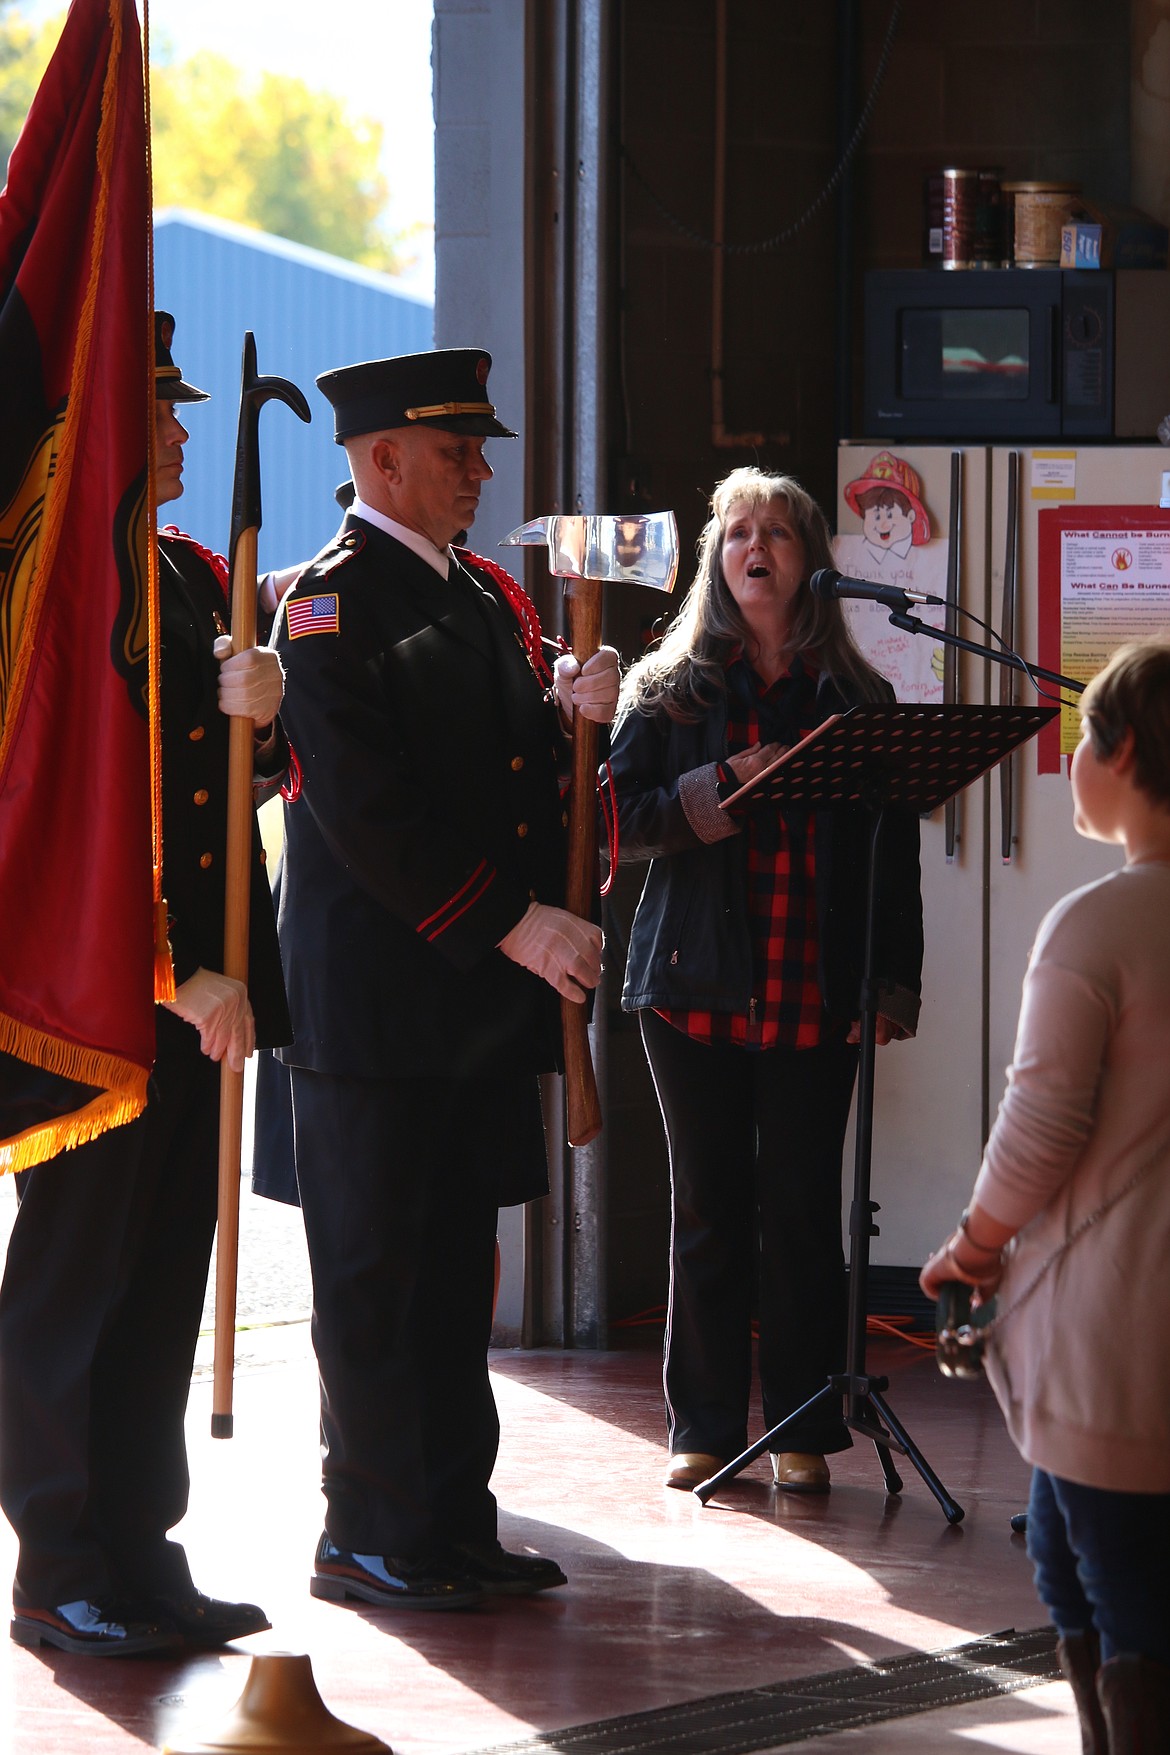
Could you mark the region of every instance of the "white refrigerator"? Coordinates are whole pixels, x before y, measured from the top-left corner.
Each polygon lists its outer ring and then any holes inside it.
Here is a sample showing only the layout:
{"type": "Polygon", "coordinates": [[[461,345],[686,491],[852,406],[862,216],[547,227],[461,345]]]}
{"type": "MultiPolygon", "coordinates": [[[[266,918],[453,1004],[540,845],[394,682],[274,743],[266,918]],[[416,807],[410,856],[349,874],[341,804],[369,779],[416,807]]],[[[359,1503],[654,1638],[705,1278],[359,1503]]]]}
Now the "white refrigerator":
{"type": "MultiPolygon", "coordinates": [[[[1170,511],[1159,509],[1170,452],[1159,446],[980,446],[856,441],[839,449],[836,564],[841,573],[943,596],[1004,634],[1024,657],[1064,674],[1088,677],[1122,636],[1157,630],[1170,635],[1170,511]],[[1042,614],[1048,634],[1048,653],[1039,653],[1042,614]]],[[[955,1223],[970,1190],[1011,1057],[1023,972],[1037,926],[1047,909],[1067,891],[1117,868],[1121,850],[1085,840],[1073,828],[1067,765],[1054,728],[1047,741],[1044,773],[1037,740],[920,824],[925,944],[922,1010],[917,1039],[877,1050],[870,1195],[880,1206],[869,1255],[877,1266],[916,1268],[955,1223]]],[[[874,602],[850,602],[846,606],[861,646],[905,699],[990,703],[1039,701],[1025,676],[890,627],[888,610],[874,602]]],[[[955,631],[982,644],[990,639],[975,623],[951,611],[955,631]]]]}

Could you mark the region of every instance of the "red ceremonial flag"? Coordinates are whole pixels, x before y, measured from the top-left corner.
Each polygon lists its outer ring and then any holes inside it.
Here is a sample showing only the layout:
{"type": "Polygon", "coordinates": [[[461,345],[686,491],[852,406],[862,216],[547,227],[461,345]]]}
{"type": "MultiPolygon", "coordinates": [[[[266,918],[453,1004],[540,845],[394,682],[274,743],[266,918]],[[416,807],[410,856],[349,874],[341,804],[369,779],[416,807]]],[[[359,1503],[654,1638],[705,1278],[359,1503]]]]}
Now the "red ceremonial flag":
{"type": "Polygon", "coordinates": [[[161,947],[156,963],[152,868],[156,868],[157,779],[148,709],[157,699],[148,481],[154,402],[151,328],[149,183],[142,46],[134,0],[75,0],[11,158],[7,186],[0,193],[0,726],[0,1171],[33,1165],[141,1112],[154,1053],[154,995],[166,993],[169,960],[161,947]]]}

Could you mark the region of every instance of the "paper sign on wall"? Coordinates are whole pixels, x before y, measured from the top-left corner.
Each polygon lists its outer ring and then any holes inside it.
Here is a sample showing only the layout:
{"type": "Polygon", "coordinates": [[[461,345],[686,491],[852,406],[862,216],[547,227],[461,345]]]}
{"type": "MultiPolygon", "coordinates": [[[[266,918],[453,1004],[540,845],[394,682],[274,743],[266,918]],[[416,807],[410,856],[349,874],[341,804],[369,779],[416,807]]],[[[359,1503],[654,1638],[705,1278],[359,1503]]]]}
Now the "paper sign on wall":
{"type": "MultiPolygon", "coordinates": [[[[1040,664],[1081,682],[1089,682],[1122,643],[1154,635],[1170,637],[1170,512],[1149,506],[1045,507],[1038,515],[1039,605],[1040,664]]],[[[1070,754],[1080,738],[1080,718],[1077,702],[1069,700],[1058,719],[1039,734],[1039,772],[1059,772],[1061,754],[1070,754]]]]}

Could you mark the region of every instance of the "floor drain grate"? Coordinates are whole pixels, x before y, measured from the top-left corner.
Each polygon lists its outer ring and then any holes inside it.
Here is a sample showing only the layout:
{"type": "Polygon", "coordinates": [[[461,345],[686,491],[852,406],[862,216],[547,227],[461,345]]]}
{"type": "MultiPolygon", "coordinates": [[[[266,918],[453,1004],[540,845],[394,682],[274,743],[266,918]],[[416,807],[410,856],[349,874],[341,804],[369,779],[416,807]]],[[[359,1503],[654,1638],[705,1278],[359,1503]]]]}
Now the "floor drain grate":
{"type": "Polygon", "coordinates": [[[1044,1629],[1020,1633],[1010,1630],[935,1653],[913,1654],[653,1710],[544,1733],[478,1751],[476,1755],[653,1755],[748,1755],[847,1729],[872,1725],[933,1709],[1005,1695],[1060,1678],[1053,1631],[1044,1629]]]}

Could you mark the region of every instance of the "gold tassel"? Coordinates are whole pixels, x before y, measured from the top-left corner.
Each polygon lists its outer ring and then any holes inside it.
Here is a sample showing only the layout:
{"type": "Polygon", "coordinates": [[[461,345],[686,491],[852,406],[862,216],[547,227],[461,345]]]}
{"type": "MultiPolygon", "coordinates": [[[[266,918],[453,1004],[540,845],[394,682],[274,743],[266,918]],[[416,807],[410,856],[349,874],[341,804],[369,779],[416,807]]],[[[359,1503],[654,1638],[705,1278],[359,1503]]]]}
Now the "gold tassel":
{"type": "Polygon", "coordinates": [[[173,956],[168,934],[168,912],[165,898],[155,902],[154,967],[154,998],[156,1003],[167,1003],[174,1000],[176,990],[173,963],[173,956]]]}

